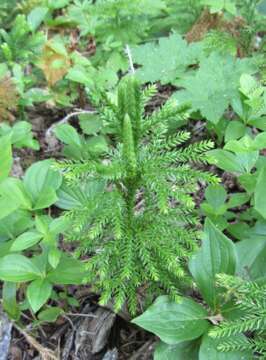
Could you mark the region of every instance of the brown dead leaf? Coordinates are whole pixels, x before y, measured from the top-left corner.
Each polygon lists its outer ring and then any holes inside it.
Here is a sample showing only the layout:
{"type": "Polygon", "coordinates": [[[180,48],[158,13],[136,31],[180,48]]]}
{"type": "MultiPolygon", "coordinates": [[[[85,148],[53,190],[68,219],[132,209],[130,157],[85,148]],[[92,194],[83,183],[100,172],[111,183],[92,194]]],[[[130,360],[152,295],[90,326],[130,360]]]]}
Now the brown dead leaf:
{"type": "Polygon", "coordinates": [[[14,117],[11,112],[12,110],[16,110],[18,103],[18,94],[15,85],[10,77],[6,76],[0,80],[0,121],[13,121],[14,117]]]}
{"type": "Polygon", "coordinates": [[[215,29],[221,31],[225,31],[229,33],[234,37],[239,37],[239,30],[244,27],[245,21],[240,17],[235,17],[230,21],[226,21],[223,16],[223,12],[215,13],[211,14],[207,8],[201,14],[199,18],[186,35],[186,39],[189,43],[194,42],[201,41],[208,31],[215,29]]]}
{"type": "Polygon", "coordinates": [[[39,62],[39,66],[42,70],[44,74],[49,86],[53,86],[57,82],[62,79],[69,69],[71,65],[71,62],[68,54],[66,50],[62,45],[59,46],[49,41],[45,45],[43,51],[42,57],[41,57],[39,62]]]}

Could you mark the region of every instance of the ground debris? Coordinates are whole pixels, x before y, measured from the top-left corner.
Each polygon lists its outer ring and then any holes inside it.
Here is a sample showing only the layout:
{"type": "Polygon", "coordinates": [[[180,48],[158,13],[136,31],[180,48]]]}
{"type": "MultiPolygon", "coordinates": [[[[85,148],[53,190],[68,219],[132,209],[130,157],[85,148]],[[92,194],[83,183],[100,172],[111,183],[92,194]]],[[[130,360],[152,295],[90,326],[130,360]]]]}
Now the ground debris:
{"type": "Polygon", "coordinates": [[[8,356],[9,349],[11,338],[11,334],[12,324],[8,319],[7,315],[3,312],[2,308],[0,306],[0,360],[6,360],[8,356]]]}

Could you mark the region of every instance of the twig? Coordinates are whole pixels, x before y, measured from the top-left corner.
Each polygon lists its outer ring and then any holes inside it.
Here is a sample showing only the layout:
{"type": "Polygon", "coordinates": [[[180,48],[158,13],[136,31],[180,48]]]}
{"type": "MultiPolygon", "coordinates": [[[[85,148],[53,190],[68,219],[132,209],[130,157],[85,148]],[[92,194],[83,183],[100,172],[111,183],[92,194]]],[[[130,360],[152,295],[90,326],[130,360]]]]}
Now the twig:
{"type": "MultiPolygon", "coordinates": [[[[155,343],[154,340],[149,340],[148,342],[144,343],[144,345],[139,348],[135,353],[133,356],[131,356],[129,360],[137,360],[141,357],[139,356],[143,356],[143,354],[150,350],[150,347],[154,346],[155,343]]],[[[145,356],[144,354],[145,358],[148,358],[145,356]]]]}
{"type": "Polygon", "coordinates": [[[125,51],[129,61],[129,65],[131,73],[134,74],[135,72],[134,66],[133,62],[132,55],[129,45],[126,45],[125,51]]]}
{"type": "Polygon", "coordinates": [[[52,135],[51,134],[51,133],[55,127],[61,124],[67,123],[69,119],[75,116],[81,115],[84,114],[92,114],[96,113],[96,111],[82,110],[78,111],[76,111],[71,113],[67,115],[61,120],[51,125],[46,132],[46,136],[52,135]]]}
{"type": "Polygon", "coordinates": [[[84,317],[97,318],[97,315],[92,314],[78,313],[66,313],[67,316],[71,316],[84,317]]]}
{"type": "Polygon", "coordinates": [[[13,323],[13,325],[19,333],[20,333],[24,336],[26,340],[34,349],[38,351],[40,355],[43,360],[59,360],[59,357],[51,350],[41,345],[34,337],[29,334],[24,330],[17,325],[18,324],[13,323]]]}

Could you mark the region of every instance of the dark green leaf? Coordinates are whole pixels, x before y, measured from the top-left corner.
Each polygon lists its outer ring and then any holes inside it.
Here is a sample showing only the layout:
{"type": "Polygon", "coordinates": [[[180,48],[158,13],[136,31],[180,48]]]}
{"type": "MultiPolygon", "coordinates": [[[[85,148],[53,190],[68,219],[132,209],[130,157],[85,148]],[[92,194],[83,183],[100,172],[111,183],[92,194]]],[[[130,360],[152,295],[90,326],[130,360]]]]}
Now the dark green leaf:
{"type": "Polygon", "coordinates": [[[86,270],[85,265],[80,261],[62,254],[60,261],[58,265],[54,270],[49,273],[48,278],[52,283],[59,284],[82,284],[88,273],[86,270]]]}
{"type": "Polygon", "coordinates": [[[68,145],[74,145],[78,147],[81,147],[81,140],[79,135],[74,127],[68,124],[63,124],[56,126],[55,131],[54,129],[55,134],[59,140],[68,145]]]}
{"type": "Polygon", "coordinates": [[[207,320],[207,312],[203,307],[192,300],[187,298],[183,298],[180,303],[171,302],[167,296],[162,296],[157,299],[155,303],[150,307],[141,315],[133,320],[134,323],[155,334],[160,337],[161,340],[168,344],[177,344],[186,341],[196,339],[207,331],[209,324],[207,320]]]}
{"type": "Polygon", "coordinates": [[[18,320],[20,316],[20,310],[16,300],[16,291],[17,293],[16,283],[10,282],[4,282],[3,287],[2,294],[3,304],[3,308],[8,315],[14,320],[18,320]]]}
{"type": "Polygon", "coordinates": [[[199,346],[197,342],[186,342],[180,343],[176,345],[169,345],[162,342],[159,342],[157,346],[156,347],[154,355],[154,360],[198,360],[198,354],[199,346]]]}
{"type": "Polygon", "coordinates": [[[38,315],[38,319],[43,322],[55,322],[60,315],[64,313],[64,311],[60,308],[56,307],[53,307],[49,308],[40,312],[38,315]]]}
{"type": "Polygon", "coordinates": [[[265,199],[266,179],[266,167],[265,167],[260,170],[255,189],[254,200],[255,198],[255,208],[259,213],[261,215],[266,219],[266,203],[265,199]]]}
{"type": "Polygon", "coordinates": [[[234,351],[222,352],[217,350],[217,347],[221,341],[222,340],[217,340],[212,338],[207,335],[206,334],[203,338],[199,353],[199,360],[250,360],[254,359],[251,352],[246,350],[244,351],[234,351]]]}
{"type": "Polygon", "coordinates": [[[231,274],[235,274],[236,260],[236,254],[233,242],[229,239],[219,230],[215,226],[209,219],[207,219],[204,228],[204,232],[201,249],[191,259],[189,263],[189,268],[197,285],[199,288],[203,297],[210,307],[214,309],[216,308],[218,301],[218,295],[216,287],[215,288],[216,275],[220,273],[231,274]]]}

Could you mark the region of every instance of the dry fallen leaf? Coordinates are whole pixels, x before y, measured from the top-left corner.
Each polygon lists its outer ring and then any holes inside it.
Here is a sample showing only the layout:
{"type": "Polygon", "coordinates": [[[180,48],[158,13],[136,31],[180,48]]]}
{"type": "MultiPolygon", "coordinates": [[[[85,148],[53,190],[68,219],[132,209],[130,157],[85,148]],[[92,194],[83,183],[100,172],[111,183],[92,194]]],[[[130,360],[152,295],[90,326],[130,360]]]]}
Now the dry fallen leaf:
{"type": "Polygon", "coordinates": [[[15,120],[11,112],[12,110],[16,110],[18,103],[18,94],[15,85],[10,77],[6,76],[0,80],[0,121],[11,121],[15,120]]]}
{"type": "Polygon", "coordinates": [[[66,50],[62,44],[58,44],[48,41],[45,45],[43,51],[42,57],[41,57],[39,62],[39,66],[42,70],[44,74],[49,86],[53,86],[57,82],[62,79],[69,69],[71,64],[69,56],[66,50]]]}

